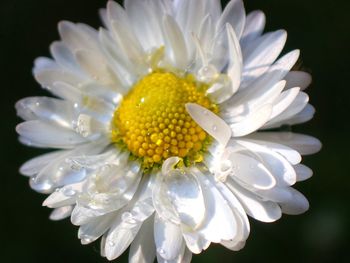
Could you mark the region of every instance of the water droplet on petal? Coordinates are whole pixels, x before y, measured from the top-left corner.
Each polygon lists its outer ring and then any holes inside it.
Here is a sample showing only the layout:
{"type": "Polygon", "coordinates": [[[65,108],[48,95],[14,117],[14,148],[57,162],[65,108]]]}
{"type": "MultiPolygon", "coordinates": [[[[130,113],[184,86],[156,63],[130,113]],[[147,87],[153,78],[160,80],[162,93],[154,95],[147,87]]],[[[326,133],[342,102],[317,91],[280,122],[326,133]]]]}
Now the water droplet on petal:
{"type": "Polygon", "coordinates": [[[115,245],[115,242],[111,241],[109,241],[108,244],[111,248],[112,247],[115,245]]]}
{"type": "Polygon", "coordinates": [[[218,126],[214,125],[213,124],[212,129],[215,133],[217,131],[217,127],[218,126]]]}
{"type": "Polygon", "coordinates": [[[65,188],[67,189],[63,189],[63,194],[66,196],[71,197],[75,195],[76,195],[76,191],[71,188],[65,188]]]}
{"type": "Polygon", "coordinates": [[[157,251],[158,254],[161,255],[161,256],[165,254],[165,253],[164,249],[160,248],[158,248],[157,251]]]}
{"type": "Polygon", "coordinates": [[[127,223],[132,224],[136,223],[136,221],[133,217],[133,215],[129,212],[124,212],[121,217],[123,222],[127,223]]]}
{"type": "Polygon", "coordinates": [[[223,172],[227,172],[233,168],[232,162],[230,160],[226,160],[222,162],[221,167],[221,171],[223,172]]]}

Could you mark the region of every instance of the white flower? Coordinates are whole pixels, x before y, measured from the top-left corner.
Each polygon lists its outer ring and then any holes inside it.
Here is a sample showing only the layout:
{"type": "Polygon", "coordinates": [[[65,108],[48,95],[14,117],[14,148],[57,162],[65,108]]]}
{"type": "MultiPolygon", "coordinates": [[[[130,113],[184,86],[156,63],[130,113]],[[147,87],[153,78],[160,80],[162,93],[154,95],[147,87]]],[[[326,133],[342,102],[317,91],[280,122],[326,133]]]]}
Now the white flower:
{"type": "Polygon", "coordinates": [[[231,0],[222,12],[219,0],[124,0],[125,9],[111,0],[101,14],[105,27],[97,31],[87,25],[62,22],[58,26],[62,40],[51,44],[52,59],[39,57],[35,62],[34,75],[38,82],[59,99],[48,97],[25,98],[16,104],[17,112],[25,121],[17,126],[21,142],[34,147],[53,148],[59,150],[32,159],[22,166],[21,173],[30,177],[31,188],[39,192],[50,194],[43,204],[54,209],[50,219],[59,220],[70,216],[72,223],[79,226],[79,237],[84,245],[101,238],[101,254],[111,260],[115,259],[130,246],[129,262],[153,262],[155,255],[159,262],[190,262],[193,253],[199,253],[212,243],[220,243],[233,251],[243,248],[250,231],[247,214],[258,221],[271,222],[280,218],[282,213],[299,214],[307,210],[309,205],[305,197],[290,186],[313,175],[310,169],[301,164],[301,156],[317,152],[320,148],[319,141],[309,136],[275,130],[283,125],[299,124],[312,118],[315,109],[308,103],[308,95],[302,91],[312,82],[308,73],[291,70],[300,55],[297,49],[279,58],[288,34],[282,30],[263,34],[266,16],[260,11],[254,11],[246,16],[242,0],[231,0]]]}

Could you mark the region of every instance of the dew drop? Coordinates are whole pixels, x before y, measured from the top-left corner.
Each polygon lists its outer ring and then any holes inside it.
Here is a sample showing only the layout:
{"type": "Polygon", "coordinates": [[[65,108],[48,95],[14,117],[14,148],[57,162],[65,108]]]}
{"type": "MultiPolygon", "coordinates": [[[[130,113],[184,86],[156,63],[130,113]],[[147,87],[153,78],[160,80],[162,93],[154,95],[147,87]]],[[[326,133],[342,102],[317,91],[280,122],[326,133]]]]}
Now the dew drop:
{"type": "Polygon", "coordinates": [[[116,244],[112,241],[109,241],[108,244],[111,248],[112,247],[116,244]]]}
{"type": "Polygon", "coordinates": [[[63,190],[63,194],[69,197],[71,197],[75,195],[76,193],[76,191],[71,188],[67,188],[63,190]]]}
{"type": "Polygon", "coordinates": [[[158,247],[157,252],[159,255],[164,255],[165,253],[164,249],[160,248],[159,249],[158,247]]]}
{"type": "Polygon", "coordinates": [[[133,215],[129,212],[124,212],[121,217],[122,218],[122,222],[123,221],[126,223],[132,224],[136,223],[136,221],[133,217],[133,215]]]}
{"type": "Polygon", "coordinates": [[[214,125],[213,124],[212,129],[215,133],[217,131],[217,127],[218,126],[214,125]]]}
{"type": "Polygon", "coordinates": [[[231,169],[232,169],[233,166],[231,161],[230,160],[226,160],[222,162],[221,167],[221,171],[223,172],[227,172],[231,169]]]}
{"type": "Polygon", "coordinates": [[[91,243],[93,240],[90,236],[85,235],[84,234],[81,238],[82,243],[85,244],[91,243]]]}

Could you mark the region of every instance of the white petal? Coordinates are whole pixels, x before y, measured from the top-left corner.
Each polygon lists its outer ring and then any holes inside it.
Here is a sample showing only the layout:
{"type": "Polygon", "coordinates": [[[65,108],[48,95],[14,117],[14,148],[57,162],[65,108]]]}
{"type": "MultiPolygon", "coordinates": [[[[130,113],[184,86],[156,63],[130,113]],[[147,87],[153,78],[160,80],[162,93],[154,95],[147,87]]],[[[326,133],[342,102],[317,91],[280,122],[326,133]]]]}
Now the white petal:
{"type": "Polygon", "coordinates": [[[226,184],[241,202],[245,210],[249,215],[257,220],[264,222],[272,222],[278,220],[281,216],[281,209],[276,203],[268,201],[263,201],[259,199],[259,197],[235,184],[232,180],[228,179],[226,184]]]}
{"type": "Polygon", "coordinates": [[[181,28],[185,35],[189,36],[192,32],[193,33],[197,36],[199,31],[200,25],[201,23],[206,14],[205,13],[205,1],[199,0],[188,1],[186,0],[179,0],[178,3],[178,7],[176,11],[176,20],[181,28]]]}
{"type": "Polygon", "coordinates": [[[242,69],[242,56],[238,39],[231,25],[227,25],[226,30],[227,30],[228,40],[229,62],[227,74],[230,79],[230,83],[216,83],[213,85],[220,85],[219,87],[214,89],[212,88],[208,89],[207,93],[213,100],[220,104],[230,98],[238,89],[240,84],[242,69]]]}
{"type": "Polygon", "coordinates": [[[43,206],[46,206],[52,208],[57,208],[70,205],[75,204],[76,196],[79,192],[81,192],[82,187],[82,183],[78,183],[70,185],[69,185],[62,187],[64,188],[59,189],[51,194],[51,195],[47,197],[43,203],[43,206]]]}
{"type": "Polygon", "coordinates": [[[139,232],[136,236],[130,247],[129,252],[129,263],[153,263],[155,258],[156,250],[154,239],[153,229],[154,221],[154,217],[149,217],[143,224],[139,232]]]}
{"type": "Polygon", "coordinates": [[[105,250],[106,256],[108,260],[113,260],[120,256],[128,247],[131,243],[137,234],[140,228],[140,225],[130,228],[124,228],[120,225],[123,224],[119,221],[115,223],[115,225],[110,230],[107,237],[106,241],[105,250]]]}
{"type": "Polygon", "coordinates": [[[297,87],[295,88],[291,88],[281,93],[279,97],[274,101],[274,105],[272,111],[272,115],[271,113],[270,119],[272,119],[279,115],[288,108],[293,101],[294,101],[300,90],[301,89],[297,87]]]}
{"type": "Polygon", "coordinates": [[[201,226],[198,230],[203,237],[208,241],[218,243],[222,240],[228,240],[234,238],[237,233],[237,224],[236,219],[232,211],[222,195],[212,182],[207,178],[212,175],[206,175],[202,174],[199,170],[195,171],[197,177],[201,184],[205,198],[205,203],[206,213],[205,220],[201,226]]]}
{"type": "MultiPolygon", "coordinates": [[[[101,214],[105,214],[109,212],[115,211],[127,205],[134,195],[138,188],[141,177],[140,163],[131,161],[126,164],[112,164],[101,168],[94,172],[94,174],[89,176],[84,187],[84,192],[78,197],[78,204],[85,207],[96,211],[100,211],[101,214]]],[[[125,155],[126,159],[129,155],[125,155]]]]}
{"type": "Polygon", "coordinates": [[[243,74],[243,78],[246,86],[254,80],[260,76],[269,69],[270,65],[276,60],[283,48],[285,44],[287,38],[287,34],[284,30],[280,30],[275,32],[266,34],[261,37],[248,45],[248,47],[242,49],[244,65],[243,74]]]}
{"type": "Polygon", "coordinates": [[[283,213],[293,215],[298,215],[303,213],[309,209],[309,203],[307,199],[301,193],[296,190],[292,188],[290,188],[291,194],[292,192],[292,197],[289,201],[284,203],[280,203],[281,208],[283,213]]]}
{"type": "Polygon", "coordinates": [[[62,127],[68,128],[72,128],[77,115],[76,111],[71,103],[65,101],[47,97],[29,97],[21,100],[16,103],[16,109],[19,116],[27,120],[33,120],[37,119],[41,120],[50,121],[62,127]]]}
{"type": "Polygon", "coordinates": [[[199,232],[192,232],[188,231],[190,232],[183,232],[183,236],[186,243],[187,248],[193,253],[198,254],[207,249],[209,246],[211,242],[203,237],[202,236],[199,232]]]}
{"type": "Polygon", "coordinates": [[[256,158],[256,159],[261,161],[264,165],[272,174],[276,178],[277,184],[283,186],[287,186],[295,184],[296,180],[296,175],[294,170],[292,166],[284,157],[272,150],[262,145],[243,140],[237,140],[237,143],[247,148],[250,152],[251,156],[256,158]]]}
{"type": "Polygon", "coordinates": [[[322,147],[321,142],[317,139],[313,137],[306,135],[288,132],[261,132],[250,135],[252,136],[249,137],[253,138],[275,142],[286,145],[296,150],[303,155],[308,155],[313,154],[319,151],[322,147]]]}
{"type": "Polygon", "coordinates": [[[172,16],[167,15],[163,18],[164,28],[164,35],[167,46],[166,52],[169,52],[168,55],[171,61],[176,68],[183,69],[187,67],[188,63],[188,57],[186,44],[182,33],[178,25],[172,16]]]}
{"type": "Polygon", "coordinates": [[[161,29],[161,25],[157,19],[160,14],[155,14],[150,7],[144,1],[124,0],[124,6],[131,24],[135,33],[144,49],[145,51],[150,50],[153,48],[159,48],[163,43],[162,33],[161,29]]]}
{"type": "Polygon", "coordinates": [[[106,62],[104,58],[99,54],[91,51],[85,50],[79,50],[75,52],[75,56],[78,62],[83,69],[95,80],[103,85],[109,86],[117,91],[118,87],[115,87],[115,83],[118,83],[118,79],[115,76],[113,71],[106,62]]]}
{"type": "Polygon", "coordinates": [[[266,19],[265,14],[261,11],[257,10],[259,11],[254,11],[248,14],[246,18],[246,21],[243,34],[242,33],[241,44],[243,46],[254,40],[262,34],[266,23],[266,19]]]}
{"type": "Polygon", "coordinates": [[[290,118],[283,120],[274,123],[273,126],[278,126],[276,127],[283,125],[292,125],[304,123],[312,119],[315,113],[315,109],[311,104],[307,104],[302,111],[290,118]]]}
{"type": "Polygon", "coordinates": [[[194,229],[201,224],[205,214],[204,198],[202,192],[202,190],[195,176],[189,172],[185,172],[185,175],[178,170],[174,170],[169,173],[170,174],[157,176],[156,186],[154,187],[153,194],[153,200],[154,206],[158,214],[162,219],[167,220],[177,225],[181,223],[187,227],[194,229]]]}
{"type": "MultiPolygon", "coordinates": [[[[199,43],[200,43],[205,55],[208,56],[207,52],[208,53],[210,49],[210,47],[214,37],[214,31],[213,18],[209,15],[207,15],[203,20],[200,27],[198,35],[199,43]]],[[[206,1],[209,2],[220,2],[218,1],[206,1]]]]}
{"type": "Polygon", "coordinates": [[[171,157],[167,159],[166,159],[162,166],[162,175],[166,176],[169,175],[172,170],[174,170],[174,166],[181,160],[179,157],[171,157]]]}
{"type": "MultiPolygon", "coordinates": [[[[215,182],[215,184],[217,188],[228,203],[236,219],[237,225],[237,233],[235,237],[233,239],[229,240],[229,244],[226,243],[226,247],[229,245],[229,249],[231,249],[236,250],[241,244],[243,242],[248,238],[250,231],[250,225],[246,213],[243,208],[241,204],[235,196],[228,188],[224,183],[219,182],[215,182]]],[[[210,178],[212,181],[211,177],[208,177],[210,181],[210,178]]]]}
{"type": "Polygon", "coordinates": [[[297,87],[299,87],[301,91],[302,90],[306,89],[311,83],[312,82],[312,78],[310,74],[306,72],[298,71],[291,71],[286,75],[285,79],[287,82],[286,90],[287,89],[297,87]]]}
{"type": "Polygon", "coordinates": [[[56,221],[64,219],[70,216],[73,209],[73,206],[62,206],[64,207],[60,207],[53,210],[50,215],[50,220],[56,221]]]}
{"type": "Polygon", "coordinates": [[[88,28],[89,27],[85,25],[83,26],[82,24],[78,25],[65,21],[63,21],[59,23],[58,27],[60,35],[64,43],[69,47],[71,51],[75,51],[81,49],[88,49],[95,50],[99,47],[96,41],[98,37],[91,37],[90,32],[88,34],[86,28],[88,28]]]}
{"type": "Polygon", "coordinates": [[[293,117],[304,109],[307,104],[309,100],[309,96],[305,93],[303,92],[299,92],[297,96],[293,102],[289,105],[289,107],[273,119],[268,122],[264,127],[265,128],[272,128],[280,126],[283,122],[293,117]]]}
{"type": "Polygon", "coordinates": [[[249,187],[253,187],[259,189],[268,189],[273,188],[276,184],[276,180],[270,172],[262,163],[251,157],[241,154],[237,153],[233,153],[228,157],[227,161],[229,161],[231,165],[231,169],[230,173],[233,179],[248,186],[249,187]]]}
{"type": "Polygon", "coordinates": [[[104,213],[100,211],[94,210],[78,205],[76,205],[73,210],[71,216],[71,222],[73,225],[80,226],[92,222],[98,218],[104,215],[104,213]]]}
{"type": "Polygon", "coordinates": [[[226,6],[217,24],[216,29],[218,32],[222,28],[228,23],[231,25],[236,33],[238,39],[240,39],[242,35],[244,29],[246,16],[243,1],[239,0],[231,0],[226,6]]]}
{"type": "Polygon", "coordinates": [[[212,112],[201,106],[193,103],[186,103],[186,109],[187,111],[196,123],[200,126],[210,135],[216,140],[224,147],[225,147],[227,143],[231,136],[231,130],[229,126],[219,117],[212,112]]]}
{"type": "Polygon", "coordinates": [[[242,79],[241,88],[257,89],[261,88],[262,89],[267,89],[283,79],[298,60],[300,54],[300,50],[293,50],[285,55],[279,59],[271,66],[269,68],[262,76],[257,79],[253,78],[250,80],[246,80],[242,79]]]}
{"type": "Polygon", "coordinates": [[[168,222],[162,219],[156,214],[154,224],[154,231],[155,243],[157,248],[157,252],[163,259],[168,260],[172,260],[176,258],[180,253],[182,246],[183,241],[182,234],[180,227],[170,222],[168,222]]]}
{"type": "Polygon", "coordinates": [[[54,125],[50,123],[36,120],[30,121],[19,124],[16,128],[17,133],[26,138],[34,147],[37,143],[40,147],[42,145],[51,148],[72,148],[87,141],[78,134],[71,130],[54,125]]]}
{"type": "Polygon", "coordinates": [[[146,177],[142,181],[138,191],[127,207],[123,208],[118,214],[116,219],[113,225],[109,231],[106,240],[105,248],[105,252],[107,259],[112,260],[116,258],[124,252],[134,239],[140,229],[143,222],[152,215],[154,211],[153,207],[151,208],[149,204],[153,186],[153,181],[146,177]]]}
{"type": "Polygon", "coordinates": [[[38,173],[47,165],[52,161],[57,160],[55,159],[64,154],[65,154],[65,151],[55,151],[57,152],[53,152],[46,154],[41,155],[30,160],[23,164],[20,169],[20,173],[27,176],[32,176],[37,174],[38,173]]]}
{"type": "Polygon", "coordinates": [[[279,97],[286,83],[283,79],[271,87],[264,87],[266,88],[257,87],[253,89],[247,89],[243,90],[231,98],[228,102],[223,105],[223,111],[222,115],[224,116],[226,120],[230,120],[230,122],[236,122],[241,119],[247,116],[251,113],[256,111],[260,107],[266,104],[273,104],[275,100],[279,97]]]}
{"type": "Polygon", "coordinates": [[[109,214],[99,217],[92,221],[86,224],[82,225],[79,229],[78,234],[78,238],[81,239],[82,244],[89,244],[95,241],[107,231],[115,217],[114,213],[110,214],[109,214]]]}
{"type": "Polygon", "coordinates": [[[303,181],[308,179],[313,175],[313,171],[309,168],[306,166],[302,164],[297,164],[299,165],[295,165],[294,168],[296,172],[297,176],[297,181],[303,181]]]}
{"type": "Polygon", "coordinates": [[[76,183],[81,181],[87,176],[87,171],[83,169],[74,169],[76,168],[66,161],[66,159],[76,155],[84,155],[95,154],[103,150],[105,143],[95,142],[97,143],[86,144],[75,148],[74,150],[62,152],[61,156],[58,156],[39,171],[37,175],[30,180],[30,185],[35,191],[42,192],[52,192],[55,188],[64,186],[64,185],[76,183]]]}
{"type": "MultiPolygon", "coordinates": [[[[251,141],[259,144],[265,146],[271,150],[272,150],[280,154],[284,157],[293,165],[295,165],[301,162],[301,155],[296,151],[289,147],[282,144],[272,142],[262,141],[253,141],[253,140],[251,141]]],[[[246,140],[249,141],[251,140],[246,140]]]]}
{"type": "Polygon", "coordinates": [[[83,74],[73,54],[66,45],[62,42],[55,42],[50,46],[50,50],[53,57],[57,63],[63,67],[71,70],[74,71],[79,74],[83,74]]]}
{"type": "Polygon", "coordinates": [[[272,108],[271,104],[266,104],[254,112],[250,114],[245,118],[242,121],[230,124],[230,127],[232,131],[232,136],[235,137],[239,137],[247,135],[257,130],[263,126],[268,120],[271,114],[272,108]]]}

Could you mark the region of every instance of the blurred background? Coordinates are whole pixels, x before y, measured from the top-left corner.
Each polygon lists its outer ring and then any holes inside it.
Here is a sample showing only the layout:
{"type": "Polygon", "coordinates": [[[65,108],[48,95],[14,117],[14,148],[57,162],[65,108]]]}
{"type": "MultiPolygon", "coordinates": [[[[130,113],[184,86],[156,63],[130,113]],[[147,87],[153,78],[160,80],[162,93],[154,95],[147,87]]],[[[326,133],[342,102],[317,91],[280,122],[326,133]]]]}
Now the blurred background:
{"type": "MultiPolygon", "coordinates": [[[[289,35],[285,52],[297,48],[301,49],[302,68],[313,75],[313,84],[307,91],[310,95],[312,104],[316,107],[317,113],[312,121],[292,130],[313,135],[321,140],[325,146],[319,154],[304,158],[304,162],[314,170],[314,175],[311,179],[295,186],[308,197],[312,208],[302,216],[284,216],[278,222],[271,224],[264,224],[251,219],[251,233],[245,248],[238,252],[232,252],[214,244],[205,252],[193,258],[194,263],[219,261],[230,262],[350,262],[348,250],[350,235],[350,174],[348,166],[350,162],[349,117],[349,66],[349,31],[349,0],[336,0],[332,1],[320,0],[245,0],[247,11],[262,9],[267,15],[267,31],[283,28],[287,30],[289,35]]],[[[27,96],[47,95],[34,80],[31,74],[32,62],[37,56],[49,56],[48,47],[51,42],[58,39],[57,24],[60,20],[67,20],[86,23],[96,28],[100,26],[97,9],[105,6],[106,0],[0,0],[0,30],[1,102],[0,106],[1,122],[0,136],[1,150],[1,236],[0,257],[2,262],[68,263],[73,262],[97,263],[107,261],[99,256],[99,241],[86,247],[82,246],[77,238],[77,228],[67,220],[56,222],[48,220],[50,210],[41,206],[45,196],[36,193],[29,188],[27,179],[18,173],[19,166],[25,161],[39,154],[41,150],[28,148],[19,144],[14,129],[19,120],[16,116],[14,109],[15,101],[27,96]]],[[[117,262],[128,262],[126,252],[117,262]]]]}

